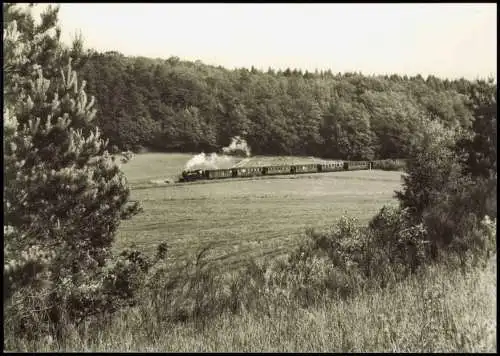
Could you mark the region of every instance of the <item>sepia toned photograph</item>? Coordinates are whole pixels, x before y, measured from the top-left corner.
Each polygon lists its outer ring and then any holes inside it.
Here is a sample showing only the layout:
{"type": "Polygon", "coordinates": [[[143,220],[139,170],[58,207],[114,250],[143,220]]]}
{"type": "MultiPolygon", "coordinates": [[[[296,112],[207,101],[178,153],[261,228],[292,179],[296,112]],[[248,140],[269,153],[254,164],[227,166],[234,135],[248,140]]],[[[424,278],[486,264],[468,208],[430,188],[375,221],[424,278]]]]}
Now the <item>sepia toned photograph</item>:
{"type": "Polygon", "coordinates": [[[3,3],[3,198],[4,202],[3,345],[4,352],[158,352],[497,353],[497,4],[491,3],[3,3]]]}

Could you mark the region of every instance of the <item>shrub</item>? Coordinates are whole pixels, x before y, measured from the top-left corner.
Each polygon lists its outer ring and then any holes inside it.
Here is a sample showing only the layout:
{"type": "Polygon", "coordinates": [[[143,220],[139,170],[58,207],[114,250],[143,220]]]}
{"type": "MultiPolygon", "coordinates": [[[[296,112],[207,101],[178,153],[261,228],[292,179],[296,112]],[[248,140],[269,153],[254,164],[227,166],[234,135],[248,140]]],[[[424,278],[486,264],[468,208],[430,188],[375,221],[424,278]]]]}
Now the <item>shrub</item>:
{"type": "Polygon", "coordinates": [[[384,206],[372,219],[369,223],[369,240],[367,249],[365,273],[371,278],[384,278],[388,272],[385,266],[390,266],[404,277],[410,273],[414,273],[426,260],[430,251],[425,227],[421,224],[413,225],[407,211],[396,207],[384,206]]]}
{"type": "Polygon", "coordinates": [[[366,232],[361,229],[356,219],[342,216],[327,232],[318,232],[310,229],[306,233],[307,240],[291,255],[288,260],[289,267],[287,271],[296,277],[299,282],[295,284],[297,292],[307,304],[328,292],[344,297],[357,292],[361,289],[364,282],[364,277],[362,271],[365,265],[367,243],[366,232]]]}
{"type": "Polygon", "coordinates": [[[408,163],[407,174],[404,178],[403,191],[396,194],[402,208],[408,210],[412,225],[422,224],[425,228],[427,237],[431,245],[431,256],[435,259],[444,253],[455,254],[464,262],[471,256],[479,257],[488,255],[491,245],[485,242],[484,231],[481,222],[486,215],[496,215],[496,143],[497,139],[496,120],[496,86],[494,82],[477,81],[470,88],[469,105],[474,117],[470,131],[466,131],[462,128],[445,128],[432,120],[425,127],[423,138],[413,144],[411,150],[412,158],[408,163]]]}
{"type": "Polygon", "coordinates": [[[334,265],[341,266],[356,264],[360,261],[363,249],[363,234],[356,219],[350,217],[342,216],[326,233],[319,233],[312,230],[307,231],[307,235],[310,240],[306,245],[311,251],[321,255],[326,255],[334,265]]]}
{"type": "Polygon", "coordinates": [[[486,214],[496,213],[496,205],[491,193],[496,192],[493,181],[497,179],[491,177],[492,170],[486,170],[488,177],[475,176],[467,169],[458,153],[457,142],[468,142],[468,135],[457,129],[445,129],[436,123],[432,123],[425,132],[424,139],[412,149],[415,158],[408,162],[407,174],[404,178],[403,191],[396,194],[401,206],[407,213],[408,226],[422,226],[425,230],[426,238],[429,242],[430,256],[435,260],[442,257],[442,252],[458,254],[464,258],[471,253],[480,255],[484,253],[482,245],[474,237],[480,222],[486,214]]]}

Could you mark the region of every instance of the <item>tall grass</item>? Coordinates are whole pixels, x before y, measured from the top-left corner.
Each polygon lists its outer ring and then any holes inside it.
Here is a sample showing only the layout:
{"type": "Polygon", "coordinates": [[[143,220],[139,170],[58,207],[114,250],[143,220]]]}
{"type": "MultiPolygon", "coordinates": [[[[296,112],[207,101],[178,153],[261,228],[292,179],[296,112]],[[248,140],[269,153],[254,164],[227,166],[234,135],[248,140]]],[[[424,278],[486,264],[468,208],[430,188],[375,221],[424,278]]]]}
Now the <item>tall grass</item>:
{"type": "MultiPolygon", "coordinates": [[[[289,298],[286,291],[270,291],[254,289],[255,295],[233,293],[229,290],[216,292],[223,285],[201,273],[192,281],[198,281],[192,287],[207,298],[206,302],[234,303],[242,306],[236,313],[229,308],[222,308],[208,318],[194,316],[185,322],[164,317],[172,313],[172,304],[156,303],[152,298],[145,298],[141,304],[114,316],[111,320],[97,324],[86,324],[78,328],[67,325],[68,336],[61,340],[40,339],[36,341],[21,340],[14,335],[5,335],[6,350],[25,351],[203,351],[218,351],[351,352],[496,352],[496,258],[489,261],[487,269],[476,267],[464,272],[445,266],[429,266],[404,281],[391,284],[386,289],[374,288],[361,290],[357,295],[347,298],[336,295],[318,298],[306,308],[298,299],[289,298]],[[227,299],[220,299],[225,292],[227,299]]],[[[177,294],[177,298],[184,298],[191,294],[183,294],[177,294]]],[[[231,283],[224,288],[231,288],[231,283]]]]}
{"type": "Polygon", "coordinates": [[[192,262],[173,268],[166,255],[166,246],[160,248],[153,264],[137,289],[139,303],[103,318],[89,319],[77,326],[62,320],[64,333],[55,340],[42,338],[49,333],[40,332],[29,340],[6,328],[4,344],[7,350],[24,351],[297,351],[377,352],[388,351],[425,352],[483,352],[496,350],[496,274],[496,254],[493,260],[489,251],[494,251],[496,224],[487,219],[482,223],[485,240],[494,244],[468,257],[444,251],[434,260],[426,258],[426,249],[411,248],[422,230],[400,226],[400,210],[383,208],[367,228],[360,228],[353,218],[343,217],[326,232],[308,231],[302,245],[286,258],[266,259],[260,262],[253,260],[244,268],[228,271],[208,258],[208,249],[203,249],[192,262]],[[403,231],[392,231],[394,223],[403,231]]]}

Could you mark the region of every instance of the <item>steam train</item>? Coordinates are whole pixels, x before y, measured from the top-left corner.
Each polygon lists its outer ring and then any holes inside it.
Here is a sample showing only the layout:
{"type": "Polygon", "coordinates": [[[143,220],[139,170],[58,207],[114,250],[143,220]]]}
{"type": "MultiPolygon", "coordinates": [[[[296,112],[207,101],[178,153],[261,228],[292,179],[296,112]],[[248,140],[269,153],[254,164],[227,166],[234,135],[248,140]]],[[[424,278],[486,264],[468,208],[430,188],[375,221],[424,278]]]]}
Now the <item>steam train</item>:
{"type": "Polygon", "coordinates": [[[314,164],[301,164],[255,167],[236,167],[228,169],[222,169],[204,170],[200,169],[196,170],[183,171],[179,181],[184,182],[200,180],[208,180],[232,178],[243,177],[251,177],[294,174],[317,173],[343,171],[368,170],[373,168],[374,161],[340,161],[331,161],[326,163],[314,164]]]}

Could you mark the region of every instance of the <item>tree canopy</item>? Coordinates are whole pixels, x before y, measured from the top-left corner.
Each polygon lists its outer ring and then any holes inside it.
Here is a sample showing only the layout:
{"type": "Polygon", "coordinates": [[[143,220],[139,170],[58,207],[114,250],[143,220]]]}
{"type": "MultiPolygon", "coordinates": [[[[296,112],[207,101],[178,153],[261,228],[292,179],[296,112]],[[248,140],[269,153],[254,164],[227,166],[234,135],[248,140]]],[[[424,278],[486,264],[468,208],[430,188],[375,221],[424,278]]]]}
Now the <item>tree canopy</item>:
{"type": "Polygon", "coordinates": [[[421,76],[409,77],[396,75],[368,76],[358,73],[332,74],[331,70],[312,73],[289,69],[282,72],[270,69],[264,73],[255,68],[230,70],[197,62],[183,61],[174,56],[166,60],[140,57],[127,57],[115,52],[88,52],[80,73],[88,82],[87,91],[100,99],[98,125],[112,144],[122,149],[137,149],[141,147],[161,151],[215,151],[228,144],[233,136],[243,136],[256,154],[279,154],[312,155],[330,158],[355,159],[408,158],[408,148],[414,138],[422,135],[422,117],[427,117],[448,127],[471,128],[473,111],[468,102],[469,93],[488,82],[460,80],[443,80],[430,75],[425,81],[421,76]]]}

